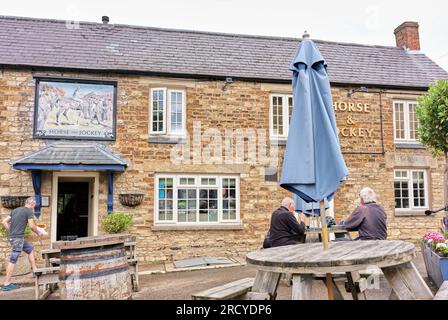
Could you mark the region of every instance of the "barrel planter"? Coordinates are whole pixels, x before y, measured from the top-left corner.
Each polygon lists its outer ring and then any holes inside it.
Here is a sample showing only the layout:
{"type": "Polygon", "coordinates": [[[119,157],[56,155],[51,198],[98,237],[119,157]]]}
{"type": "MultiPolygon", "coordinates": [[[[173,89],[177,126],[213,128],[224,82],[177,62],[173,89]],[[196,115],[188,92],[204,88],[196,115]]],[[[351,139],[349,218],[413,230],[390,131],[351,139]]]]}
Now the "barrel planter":
{"type": "Polygon", "coordinates": [[[127,259],[124,246],[126,239],[122,234],[117,236],[80,238],[74,241],[60,241],[55,243],[53,247],[61,249],[61,257],[59,277],[61,284],[61,299],[66,300],[124,300],[132,298],[131,283],[127,259]]]}
{"type": "Polygon", "coordinates": [[[424,260],[428,276],[436,285],[439,289],[444,281],[448,281],[448,258],[439,256],[436,252],[433,251],[431,246],[427,245],[426,243],[422,241],[421,244],[422,253],[424,260]]]}

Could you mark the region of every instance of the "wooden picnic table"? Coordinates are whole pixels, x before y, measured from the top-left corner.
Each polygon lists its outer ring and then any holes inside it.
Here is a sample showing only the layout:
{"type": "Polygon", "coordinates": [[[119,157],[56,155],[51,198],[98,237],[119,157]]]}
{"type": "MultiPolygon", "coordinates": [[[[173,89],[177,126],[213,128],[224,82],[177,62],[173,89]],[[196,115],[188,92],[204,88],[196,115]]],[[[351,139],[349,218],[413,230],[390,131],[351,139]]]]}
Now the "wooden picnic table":
{"type": "Polygon", "coordinates": [[[401,300],[416,299],[433,299],[433,295],[412,262],[416,254],[414,244],[402,241],[374,240],[376,241],[352,241],[330,242],[330,248],[324,252],[321,243],[309,243],[258,250],[247,254],[246,260],[249,265],[257,269],[257,273],[252,291],[256,293],[265,294],[275,298],[278,284],[282,273],[289,273],[293,275],[293,282],[292,299],[301,300],[310,300],[313,275],[343,272],[356,277],[360,271],[376,267],[380,268],[395,293],[397,298],[401,300]]]}
{"type": "MultiPolygon", "coordinates": [[[[50,267],[57,266],[59,265],[58,261],[60,260],[61,250],[58,248],[49,248],[51,249],[46,249],[41,251],[42,257],[44,259],[45,263],[45,267],[50,267]]],[[[126,251],[128,255],[128,260],[132,260],[136,259],[136,237],[134,236],[128,236],[124,245],[126,251]]]]}

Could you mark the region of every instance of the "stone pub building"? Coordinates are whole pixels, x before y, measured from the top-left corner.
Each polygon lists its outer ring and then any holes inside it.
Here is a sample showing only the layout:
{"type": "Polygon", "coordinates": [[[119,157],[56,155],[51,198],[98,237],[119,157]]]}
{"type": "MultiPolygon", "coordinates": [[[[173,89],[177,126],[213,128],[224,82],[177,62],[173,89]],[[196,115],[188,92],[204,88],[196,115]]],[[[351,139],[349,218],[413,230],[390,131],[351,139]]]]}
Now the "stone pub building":
{"type": "MultiPolygon", "coordinates": [[[[278,184],[292,103],[290,62],[301,39],[175,30],[112,24],[105,17],[102,23],[90,23],[1,16],[0,21],[0,197],[38,195],[41,202],[35,213],[50,231],[42,246],[35,242],[37,249],[47,248],[64,235],[84,236],[102,234],[101,221],[109,212],[124,211],[133,214],[134,223],[131,232],[137,236],[138,257],[143,262],[160,262],[195,256],[240,256],[259,247],[269,224],[270,215],[287,193],[278,184]],[[133,202],[128,194],[142,194],[142,201],[133,202]]],[[[417,22],[405,22],[395,29],[397,47],[364,45],[315,40],[327,62],[342,149],[350,174],[337,193],[329,209],[337,221],[345,218],[354,210],[359,191],[366,186],[373,187],[388,213],[388,238],[417,242],[427,230],[437,230],[441,216],[424,216],[424,210],[443,207],[443,159],[436,159],[419,143],[415,110],[418,97],[426,92],[430,84],[439,79],[448,79],[448,73],[421,52],[417,22]]],[[[9,249],[6,241],[0,240],[1,259],[6,259],[9,249]]],[[[5,216],[12,210],[3,202],[0,213],[5,216]]]]}

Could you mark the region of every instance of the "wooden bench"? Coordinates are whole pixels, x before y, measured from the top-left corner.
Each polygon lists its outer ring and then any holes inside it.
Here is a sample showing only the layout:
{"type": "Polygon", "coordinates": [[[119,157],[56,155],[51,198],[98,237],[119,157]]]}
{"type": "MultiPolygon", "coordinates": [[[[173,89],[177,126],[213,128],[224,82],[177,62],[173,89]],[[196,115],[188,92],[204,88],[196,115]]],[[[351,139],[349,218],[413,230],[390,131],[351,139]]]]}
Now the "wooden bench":
{"type": "Polygon", "coordinates": [[[45,268],[39,268],[33,273],[35,278],[35,299],[37,300],[42,299],[46,299],[51,293],[55,291],[56,288],[59,281],[59,267],[47,267],[45,268]],[[40,293],[40,287],[43,286],[43,294],[40,293]]]}
{"type": "Polygon", "coordinates": [[[434,300],[448,300],[448,281],[444,281],[436,294],[433,299],[434,300]]]}
{"type": "Polygon", "coordinates": [[[129,269],[129,271],[131,279],[132,288],[134,292],[136,292],[140,291],[139,281],[138,270],[138,263],[137,259],[128,259],[129,269]]]}
{"type": "Polygon", "coordinates": [[[250,292],[254,283],[254,278],[245,278],[232,282],[196,293],[192,294],[192,300],[225,300],[251,298],[245,295],[250,292]]]}

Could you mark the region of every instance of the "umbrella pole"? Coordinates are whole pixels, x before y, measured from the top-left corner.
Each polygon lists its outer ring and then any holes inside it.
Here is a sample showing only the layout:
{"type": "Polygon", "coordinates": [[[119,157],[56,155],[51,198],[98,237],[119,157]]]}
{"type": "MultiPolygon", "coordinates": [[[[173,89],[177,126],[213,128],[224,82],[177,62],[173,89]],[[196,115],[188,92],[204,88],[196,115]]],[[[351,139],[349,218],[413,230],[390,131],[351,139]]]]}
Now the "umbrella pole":
{"type": "MultiPolygon", "coordinates": [[[[325,203],[323,199],[321,202],[320,200],[320,210],[322,229],[322,239],[324,251],[329,249],[329,241],[327,223],[326,218],[326,214],[325,203]]],[[[333,288],[332,277],[331,273],[327,273],[326,276],[326,284],[328,292],[328,299],[330,300],[334,300],[333,288]]]]}

